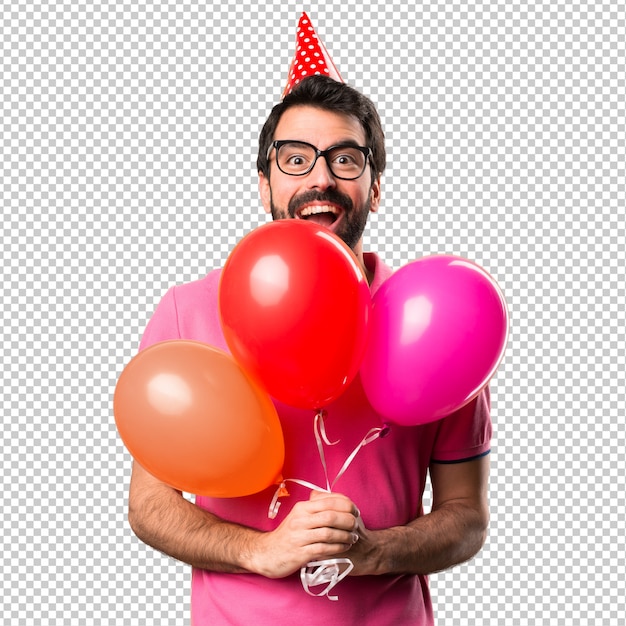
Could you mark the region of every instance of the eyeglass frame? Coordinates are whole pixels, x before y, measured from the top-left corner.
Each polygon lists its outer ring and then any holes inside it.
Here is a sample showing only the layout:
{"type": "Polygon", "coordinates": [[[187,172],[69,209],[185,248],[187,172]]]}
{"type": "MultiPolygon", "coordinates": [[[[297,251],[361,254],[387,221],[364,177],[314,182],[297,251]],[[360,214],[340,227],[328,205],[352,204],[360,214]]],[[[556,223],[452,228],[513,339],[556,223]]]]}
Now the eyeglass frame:
{"type": "Polygon", "coordinates": [[[276,164],[279,170],[286,175],[293,176],[303,176],[309,174],[313,169],[319,158],[323,156],[332,175],[336,178],[342,180],[357,180],[362,176],[367,168],[368,158],[371,164],[372,149],[366,146],[361,146],[351,143],[342,143],[331,146],[325,150],[321,150],[309,143],[304,141],[290,139],[288,140],[274,140],[270,145],[266,157],[269,162],[272,149],[276,149],[276,164]],[[345,147],[357,149],[365,155],[365,162],[362,171],[358,176],[348,178],[336,175],[328,158],[328,154],[335,149],[345,147]],[[308,169],[300,173],[293,173],[284,171],[280,166],[278,159],[278,153],[281,147],[290,143],[295,143],[304,145],[312,148],[315,152],[315,157],[308,169]]]}

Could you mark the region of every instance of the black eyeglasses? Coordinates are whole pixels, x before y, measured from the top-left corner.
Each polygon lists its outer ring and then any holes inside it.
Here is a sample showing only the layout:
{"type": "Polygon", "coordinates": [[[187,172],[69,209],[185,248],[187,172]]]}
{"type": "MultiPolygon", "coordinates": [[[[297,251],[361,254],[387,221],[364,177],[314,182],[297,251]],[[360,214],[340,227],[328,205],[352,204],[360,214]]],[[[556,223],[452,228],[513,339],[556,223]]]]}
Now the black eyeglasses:
{"type": "Polygon", "coordinates": [[[302,176],[308,174],[314,167],[319,157],[324,157],[332,173],[336,178],[344,180],[353,180],[359,178],[365,171],[368,159],[371,155],[371,148],[349,144],[341,144],[332,146],[325,150],[320,150],[309,143],[291,140],[277,140],[272,142],[267,153],[268,161],[272,150],[276,149],[276,163],[281,172],[293,176],[302,176]]]}

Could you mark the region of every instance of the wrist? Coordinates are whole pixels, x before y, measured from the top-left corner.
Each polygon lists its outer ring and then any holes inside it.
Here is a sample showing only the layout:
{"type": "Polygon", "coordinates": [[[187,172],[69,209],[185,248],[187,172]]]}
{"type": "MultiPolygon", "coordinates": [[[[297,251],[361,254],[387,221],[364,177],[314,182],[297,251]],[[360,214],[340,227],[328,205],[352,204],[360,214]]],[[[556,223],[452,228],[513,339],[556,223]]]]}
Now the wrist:
{"type": "Polygon", "coordinates": [[[266,576],[267,575],[264,571],[263,560],[260,556],[264,550],[260,547],[266,534],[252,529],[248,529],[245,539],[242,543],[239,558],[241,568],[247,572],[266,576]]]}
{"type": "Polygon", "coordinates": [[[268,578],[279,578],[293,572],[286,572],[281,569],[281,555],[277,553],[272,546],[272,534],[268,532],[252,531],[247,538],[241,553],[241,565],[246,572],[256,574],[268,578]]]}
{"type": "Polygon", "coordinates": [[[392,554],[389,533],[390,529],[383,530],[361,530],[359,533],[359,541],[347,552],[346,556],[352,560],[355,566],[352,575],[381,575],[390,573],[392,570],[392,563],[393,559],[392,554]]]}
{"type": "Polygon", "coordinates": [[[406,572],[406,564],[401,561],[405,555],[411,538],[410,535],[411,529],[404,527],[393,527],[387,529],[368,531],[367,544],[367,550],[365,551],[364,572],[369,575],[384,575],[402,573],[406,572]]]}

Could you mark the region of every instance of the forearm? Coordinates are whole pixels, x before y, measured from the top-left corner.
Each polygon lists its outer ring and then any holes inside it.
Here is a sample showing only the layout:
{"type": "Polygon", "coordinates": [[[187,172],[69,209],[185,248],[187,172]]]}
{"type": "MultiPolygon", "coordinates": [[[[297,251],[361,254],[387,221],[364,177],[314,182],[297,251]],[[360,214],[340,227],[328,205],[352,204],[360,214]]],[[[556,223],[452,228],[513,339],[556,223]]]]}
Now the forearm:
{"type": "Polygon", "coordinates": [[[180,493],[165,485],[152,480],[139,466],[134,467],[129,498],[129,522],[136,535],[146,544],[178,560],[198,568],[224,572],[239,573],[248,571],[244,564],[248,559],[248,553],[258,531],[227,522],[187,501],[180,493]]]}
{"type": "Polygon", "coordinates": [[[430,513],[414,520],[405,526],[374,532],[365,531],[364,541],[359,540],[355,545],[359,568],[355,567],[355,572],[386,574],[397,573],[428,574],[446,569],[470,559],[480,550],[486,538],[489,519],[488,493],[489,457],[483,456],[471,461],[453,464],[433,464],[430,469],[433,492],[433,505],[430,513]]]}
{"type": "Polygon", "coordinates": [[[460,504],[449,504],[404,526],[394,527],[379,531],[371,531],[372,548],[368,566],[374,570],[369,573],[384,574],[410,573],[426,575],[449,568],[472,558],[483,546],[487,532],[487,517],[480,512],[460,504]]]}
{"type": "Polygon", "coordinates": [[[282,578],[295,572],[310,561],[329,557],[339,551],[346,550],[356,539],[356,509],[349,499],[338,494],[313,493],[310,500],[295,503],[291,511],[276,529],[270,532],[263,532],[223,520],[189,502],[178,492],[159,481],[138,465],[134,464],[129,497],[129,522],[136,535],[147,544],[179,560],[201,569],[231,573],[253,573],[272,578],[282,578]]]}

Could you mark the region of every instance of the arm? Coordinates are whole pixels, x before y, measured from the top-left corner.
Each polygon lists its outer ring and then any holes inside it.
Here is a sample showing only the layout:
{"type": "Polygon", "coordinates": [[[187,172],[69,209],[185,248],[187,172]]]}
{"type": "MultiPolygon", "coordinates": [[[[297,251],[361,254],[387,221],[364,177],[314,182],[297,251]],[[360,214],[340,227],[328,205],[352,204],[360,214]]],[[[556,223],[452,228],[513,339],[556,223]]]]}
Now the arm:
{"type": "Polygon", "coordinates": [[[172,557],[198,568],[231,573],[256,573],[272,578],[280,578],[297,571],[309,561],[326,558],[340,551],[345,551],[357,538],[355,531],[357,510],[349,499],[337,494],[328,494],[303,502],[298,502],[276,530],[266,533],[226,521],[196,506],[183,498],[181,493],[158,480],[134,461],[129,494],[129,522],[136,535],[147,544],[172,557]]]}
{"type": "Polygon", "coordinates": [[[430,513],[403,526],[375,531],[361,528],[359,541],[343,555],[351,559],[355,566],[352,575],[409,573],[414,574],[428,574],[443,570],[470,559],[480,550],[486,538],[489,519],[488,496],[489,455],[475,460],[454,464],[431,464],[431,480],[433,491],[433,505],[430,513]]]}

